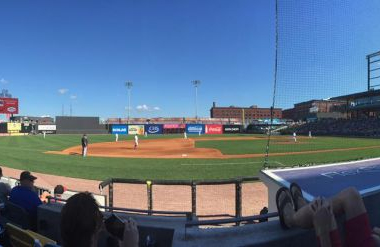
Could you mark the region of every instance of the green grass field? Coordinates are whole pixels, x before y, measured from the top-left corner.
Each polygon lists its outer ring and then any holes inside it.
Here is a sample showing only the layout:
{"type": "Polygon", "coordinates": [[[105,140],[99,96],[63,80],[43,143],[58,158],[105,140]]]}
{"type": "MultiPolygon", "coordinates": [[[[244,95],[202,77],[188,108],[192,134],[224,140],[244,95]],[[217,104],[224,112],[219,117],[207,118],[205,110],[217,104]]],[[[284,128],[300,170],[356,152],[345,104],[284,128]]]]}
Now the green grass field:
{"type": "MultiPolygon", "coordinates": [[[[40,134],[40,136],[0,137],[0,165],[18,169],[24,169],[36,172],[73,177],[101,180],[112,177],[148,179],[208,179],[227,178],[257,175],[263,165],[264,157],[256,158],[226,159],[159,159],[87,157],[51,154],[45,154],[44,151],[59,151],[75,145],[79,145],[81,136],[77,135],[48,135],[45,140],[40,134]]],[[[287,152],[291,152],[334,149],[339,148],[345,148],[368,147],[380,145],[380,140],[376,139],[328,137],[307,138],[300,140],[301,144],[294,144],[289,141],[289,137],[283,137],[283,140],[272,139],[270,147],[270,153],[284,153],[284,155],[269,157],[269,164],[279,166],[289,166],[307,164],[319,164],[376,157],[380,157],[380,148],[371,148],[360,150],[350,150],[308,154],[286,155],[287,152]]],[[[196,141],[196,147],[214,148],[218,149],[224,154],[264,154],[267,141],[263,140],[218,140],[196,141]]],[[[90,143],[113,141],[115,136],[109,135],[90,135],[90,143]]],[[[157,138],[182,138],[182,135],[162,135],[158,136],[149,136],[148,139],[157,138]]],[[[121,136],[121,140],[132,139],[132,137],[121,136]]],[[[231,137],[237,135],[227,135],[231,137]]]]}

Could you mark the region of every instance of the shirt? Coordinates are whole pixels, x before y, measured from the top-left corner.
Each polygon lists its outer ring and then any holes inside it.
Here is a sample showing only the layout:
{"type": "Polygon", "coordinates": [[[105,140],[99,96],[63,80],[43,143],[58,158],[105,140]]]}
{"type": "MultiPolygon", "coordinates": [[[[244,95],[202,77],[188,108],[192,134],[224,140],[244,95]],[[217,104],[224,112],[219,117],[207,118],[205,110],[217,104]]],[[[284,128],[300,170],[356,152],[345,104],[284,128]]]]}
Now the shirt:
{"type": "Polygon", "coordinates": [[[28,212],[30,216],[32,216],[36,217],[37,215],[37,207],[42,204],[42,203],[37,194],[29,188],[24,186],[15,186],[11,191],[9,201],[23,208],[28,212]]]}

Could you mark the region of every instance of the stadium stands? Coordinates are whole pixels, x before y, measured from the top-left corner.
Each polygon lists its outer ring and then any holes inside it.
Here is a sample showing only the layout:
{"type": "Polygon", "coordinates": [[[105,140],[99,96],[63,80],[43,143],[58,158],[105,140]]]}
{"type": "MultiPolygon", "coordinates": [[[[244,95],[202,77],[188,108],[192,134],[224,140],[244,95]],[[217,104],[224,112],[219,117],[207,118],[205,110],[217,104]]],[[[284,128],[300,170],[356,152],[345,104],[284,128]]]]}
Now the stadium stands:
{"type": "Polygon", "coordinates": [[[380,137],[380,119],[374,118],[367,118],[365,119],[337,119],[339,120],[331,119],[323,119],[313,122],[305,123],[301,124],[297,124],[288,129],[284,130],[283,133],[291,134],[295,131],[299,134],[303,135],[307,135],[310,130],[314,135],[331,136],[345,136],[376,137],[380,137]]]}

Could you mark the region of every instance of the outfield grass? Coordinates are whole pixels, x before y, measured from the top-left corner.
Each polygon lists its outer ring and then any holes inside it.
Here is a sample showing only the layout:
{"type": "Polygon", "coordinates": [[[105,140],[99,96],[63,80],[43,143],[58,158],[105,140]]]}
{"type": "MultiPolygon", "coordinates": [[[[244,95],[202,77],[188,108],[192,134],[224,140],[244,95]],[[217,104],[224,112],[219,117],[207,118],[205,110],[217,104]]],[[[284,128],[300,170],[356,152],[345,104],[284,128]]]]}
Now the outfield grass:
{"type": "MultiPolygon", "coordinates": [[[[44,151],[59,151],[75,145],[80,145],[80,135],[48,135],[46,139],[41,136],[0,137],[0,164],[11,168],[32,170],[30,171],[73,177],[101,180],[112,177],[151,179],[210,179],[257,175],[263,164],[265,158],[223,159],[153,159],[88,157],[45,154],[44,151]]],[[[342,151],[323,153],[277,156],[269,157],[270,164],[288,166],[304,164],[317,164],[376,157],[380,157],[380,147],[370,149],[342,151]]],[[[305,140],[303,144],[291,145],[273,140],[270,146],[270,152],[288,152],[338,148],[361,147],[380,145],[380,140],[375,139],[319,137],[305,140]]],[[[220,149],[224,154],[237,154],[264,153],[266,140],[242,140],[218,141],[196,141],[196,146],[220,149]]],[[[90,135],[90,143],[114,141],[114,135],[90,135]]],[[[182,138],[182,135],[160,135],[158,136],[150,136],[147,138],[182,138]]],[[[121,140],[130,140],[134,137],[119,136],[121,140]]],[[[198,138],[196,135],[191,138],[198,138]]]]}

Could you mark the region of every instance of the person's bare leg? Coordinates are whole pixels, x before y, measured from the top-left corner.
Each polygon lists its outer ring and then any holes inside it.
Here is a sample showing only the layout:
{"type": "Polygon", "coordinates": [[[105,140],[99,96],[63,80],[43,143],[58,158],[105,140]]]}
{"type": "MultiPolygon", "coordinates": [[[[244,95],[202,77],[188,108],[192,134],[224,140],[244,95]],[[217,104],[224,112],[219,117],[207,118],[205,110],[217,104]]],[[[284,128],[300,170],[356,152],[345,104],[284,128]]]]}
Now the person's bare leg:
{"type": "MultiPolygon", "coordinates": [[[[340,192],[336,195],[329,199],[332,208],[335,215],[339,215],[345,212],[346,216],[346,219],[350,219],[355,217],[366,212],[364,204],[358,191],[354,188],[350,187],[350,188],[345,189],[340,192]]],[[[291,218],[289,221],[289,225],[304,228],[309,228],[313,227],[313,212],[309,203],[301,208],[291,216],[291,218]]]]}
{"type": "Polygon", "coordinates": [[[366,211],[365,206],[362,199],[360,194],[355,188],[351,187],[348,188],[343,190],[335,196],[330,199],[330,202],[332,206],[335,215],[338,215],[343,213],[346,215],[346,219],[348,220],[355,217],[367,212],[366,211]]]}

